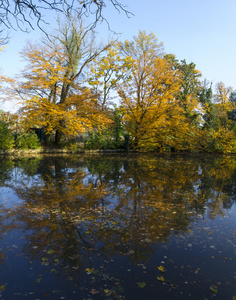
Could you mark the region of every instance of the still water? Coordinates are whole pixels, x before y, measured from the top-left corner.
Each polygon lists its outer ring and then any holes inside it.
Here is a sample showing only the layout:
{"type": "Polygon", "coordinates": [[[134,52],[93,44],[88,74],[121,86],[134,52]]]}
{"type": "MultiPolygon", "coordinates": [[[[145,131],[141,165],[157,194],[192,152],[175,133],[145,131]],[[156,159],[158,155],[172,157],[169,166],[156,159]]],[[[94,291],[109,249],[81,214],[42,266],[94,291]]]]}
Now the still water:
{"type": "Polygon", "coordinates": [[[197,157],[183,156],[163,157],[143,156],[87,156],[65,157],[53,156],[18,159],[0,159],[0,300],[43,299],[87,300],[98,299],[152,299],[216,299],[227,300],[236,299],[236,157],[221,157],[205,156],[197,157]]]}

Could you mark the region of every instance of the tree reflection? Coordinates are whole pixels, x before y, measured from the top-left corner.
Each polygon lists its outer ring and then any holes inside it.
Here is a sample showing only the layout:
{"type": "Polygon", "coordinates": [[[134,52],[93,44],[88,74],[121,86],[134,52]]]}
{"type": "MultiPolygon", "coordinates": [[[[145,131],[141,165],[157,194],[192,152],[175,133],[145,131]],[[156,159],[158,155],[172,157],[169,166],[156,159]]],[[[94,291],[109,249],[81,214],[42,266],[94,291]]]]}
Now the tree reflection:
{"type": "Polygon", "coordinates": [[[8,159],[0,159],[0,187],[4,185],[6,182],[7,181],[11,179],[11,172],[14,166],[13,161],[8,159]]]}
{"type": "MultiPolygon", "coordinates": [[[[138,156],[133,158],[118,157],[69,159],[60,157],[31,160],[33,168],[29,169],[29,162],[25,161],[16,162],[15,167],[21,170],[16,181],[10,185],[23,201],[11,210],[8,216],[24,229],[26,242],[24,250],[32,260],[40,258],[45,265],[52,264],[67,270],[71,276],[93,265],[91,259],[92,255],[100,255],[110,257],[117,254],[130,256],[134,263],[146,263],[154,251],[153,243],[164,243],[171,235],[188,231],[200,215],[208,214],[211,218],[224,213],[225,207],[229,208],[236,200],[231,195],[235,188],[230,179],[235,176],[236,160],[232,157],[215,158],[203,157],[199,159],[179,156],[172,158],[138,156]]],[[[1,230],[9,230],[4,225],[1,230]]]]}

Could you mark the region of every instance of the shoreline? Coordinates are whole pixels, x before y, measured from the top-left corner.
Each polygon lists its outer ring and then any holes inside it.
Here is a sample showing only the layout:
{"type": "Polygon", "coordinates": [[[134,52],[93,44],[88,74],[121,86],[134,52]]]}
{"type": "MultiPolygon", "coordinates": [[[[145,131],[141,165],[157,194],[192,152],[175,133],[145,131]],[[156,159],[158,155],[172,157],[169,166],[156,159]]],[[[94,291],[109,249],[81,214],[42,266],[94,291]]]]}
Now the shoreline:
{"type": "MultiPolygon", "coordinates": [[[[20,156],[31,155],[58,154],[92,154],[115,153],[127,153],[127,152],[120,150],[116,150],[112,149],[108,150],[73,150],[56,148],[48,149],[44,149],[40,148],[42,149],[18,149],[4,150],[0,150],[0,157],[3,156],[20,156]]],[[[128,152],[135,153],[140,153],[138,152],[140,151],[132,150],[128,152]]]]}
{"type": "Polygon", "coordinates": [[[31,156],[56,155],[88,155],[117,154],[121,154],[125,155],[132,154],[153,154],[159,156],[164,156],[168,155],[169,156],[184,155],[197,156],[201,155],[220,156],[234,156],[236,153],[230,153],[196,152],[191,152],[187,151],[179,152],[159,152],[144,150],[130,150],[128,151],[116,149],[101,150],[103,149],[91,150],[87,150],[83,149],[75,150],[55,148],[41,148],[39,149],[18,149],[4,150],[0,150],[0,157],[12,157],[10,156],[17,157],[31,156]]]}

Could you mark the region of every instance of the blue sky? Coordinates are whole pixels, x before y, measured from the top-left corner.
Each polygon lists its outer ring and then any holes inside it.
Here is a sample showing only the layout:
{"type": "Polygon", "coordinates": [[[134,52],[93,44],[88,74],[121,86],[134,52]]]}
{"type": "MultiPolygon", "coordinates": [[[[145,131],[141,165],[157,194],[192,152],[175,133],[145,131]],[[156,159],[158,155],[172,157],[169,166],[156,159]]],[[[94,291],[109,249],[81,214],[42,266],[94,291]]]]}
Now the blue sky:
{"type": "MultiPolygon", "coordinates": [[[[105,15],[113,30],[120,33],[119,40],[132,39],[133,35],[137,35],[139,30],[146,30],[147,33],[154,32],[160,42],[163,42],[166,53],[174,53],[178,60],[185,59],[188,63],[193,62],[196,64],[196,68],[202,72],[202,79],[207,79],[214,84],[220,81],[224,82],[226,86],[231,86],[236,89],[236,21],[236,0],[126,0],[119,0],[135,15],[128,18],[123,13],[119,13],[109,4],[105,11],[105,15]]],[[[20,72],[24,65],[19,56],[19,52],[24,47],[26,40],[37,41],[43,34],[37,29],[27,34],[20,31],[10,31],[11,40],[6,46],[5,52],[0,54],[0,65],[2,73],[7,75],[12,76],[20,72]]],[[[104,24],[97,28],[99,35],[98,40],[100,39],[104,42],[113,35],[104,24]]],[[[56,16],[52,12],[48,11],[44,18],[51,23],[44,28],[50,31],[51,27],[55,27],[55,23],[56,16]]]]}

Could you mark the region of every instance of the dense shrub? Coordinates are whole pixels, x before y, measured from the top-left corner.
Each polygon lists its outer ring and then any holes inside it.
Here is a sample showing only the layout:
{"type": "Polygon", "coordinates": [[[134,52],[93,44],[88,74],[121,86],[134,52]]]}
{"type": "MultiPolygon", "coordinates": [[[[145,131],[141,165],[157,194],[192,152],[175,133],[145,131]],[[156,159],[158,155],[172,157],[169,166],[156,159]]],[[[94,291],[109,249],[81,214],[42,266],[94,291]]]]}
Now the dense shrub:
{"type": "Polygon", "coordinates": [[[109,149],[114,149],[115,147],[114,140],[112,140],[112,138],[109,132],[107,131],[103,131],[101,134],[97,132],[91,132],[86,142],[85,143],[85,149],[93,150],[102,149],[106,150],[109,149]]]}
{"type": "Polygon", "coordinates": [[[40,143],[37,134],[33,132],[25,132],[17,136],[16,143],[16,148],[21,149],[38,149],[40,147],[40,143]]]}
{"type": "Polygon", "coordinates": [[[4,150],[11,149],[13,148],[14,144],[14,138],[12,134],[11,133],[10,129],[9,129],[7,124],[1,121],[0,122],[0,149],[4,150]]]}

